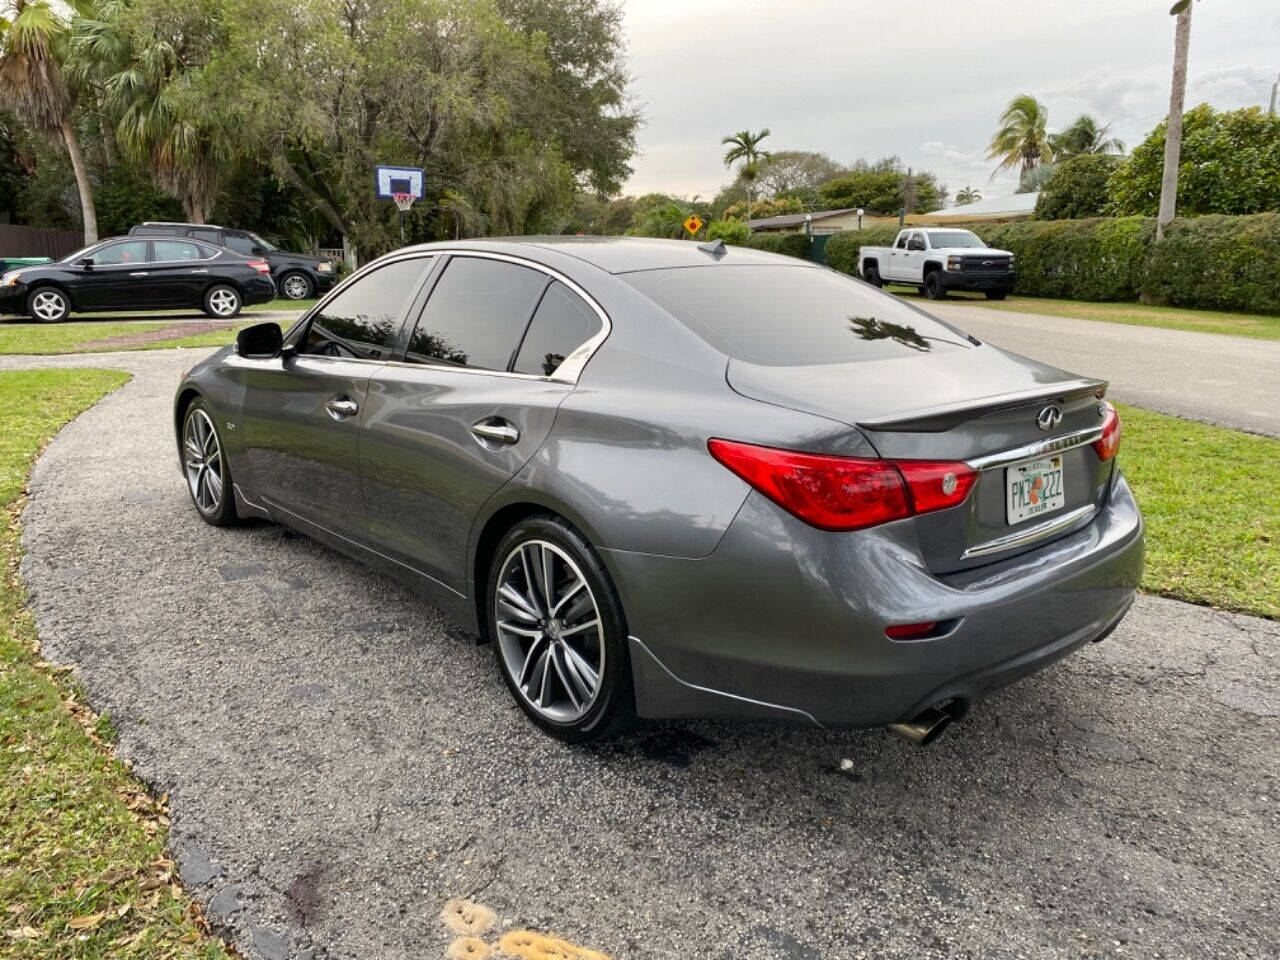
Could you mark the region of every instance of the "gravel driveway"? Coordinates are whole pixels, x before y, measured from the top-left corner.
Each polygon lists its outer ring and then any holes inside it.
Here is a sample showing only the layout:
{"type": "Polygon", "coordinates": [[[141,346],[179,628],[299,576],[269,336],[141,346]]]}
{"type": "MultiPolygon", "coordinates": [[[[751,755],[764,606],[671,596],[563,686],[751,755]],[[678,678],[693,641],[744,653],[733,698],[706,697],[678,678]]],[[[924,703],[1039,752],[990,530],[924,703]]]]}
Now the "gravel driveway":
{"type": "MultiPolygon", "coordinates": [[[[927,751],[877,731],[831,733],[711,722],[650,725],[597,749],[567,748],[535,733],[506,694],[488,648],[469,645],[410,593],[308,540],[271,525],[219,531],[196,519],[178,471],[168,419],[172,388],[198,351],[104,357],[136,379],[65,429],[37,463],[25,518],[26,576],[48,658],[75,665],[95,707],[109,711],[138,773],[171,794],[174,842],[184,877],[222,932],[250,957],[440,958],[449,942],[438,916],[448,898],[475,899],[496,911],[499,925],[552,931],[623,960],[841,960],[859,957],[1277,957],[1280,949],[1280,624],[1144,597],[1113,638],[990,700],[927,751]]],[[[86,366],[81,356],[45,362],[86,366]]]]}

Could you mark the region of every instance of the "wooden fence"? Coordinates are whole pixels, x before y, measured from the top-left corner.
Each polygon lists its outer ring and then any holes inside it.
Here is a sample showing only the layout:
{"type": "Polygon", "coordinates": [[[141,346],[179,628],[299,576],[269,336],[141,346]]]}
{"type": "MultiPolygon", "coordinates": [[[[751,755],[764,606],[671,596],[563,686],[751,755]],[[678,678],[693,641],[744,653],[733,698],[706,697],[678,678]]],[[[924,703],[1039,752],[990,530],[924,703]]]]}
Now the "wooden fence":
{"type": "Polygon", "coordinates": [[[39,228],[22,225],[0,224],[0,257],[45,257],[59,259],[85,245],[81,232],[39,228]]]}

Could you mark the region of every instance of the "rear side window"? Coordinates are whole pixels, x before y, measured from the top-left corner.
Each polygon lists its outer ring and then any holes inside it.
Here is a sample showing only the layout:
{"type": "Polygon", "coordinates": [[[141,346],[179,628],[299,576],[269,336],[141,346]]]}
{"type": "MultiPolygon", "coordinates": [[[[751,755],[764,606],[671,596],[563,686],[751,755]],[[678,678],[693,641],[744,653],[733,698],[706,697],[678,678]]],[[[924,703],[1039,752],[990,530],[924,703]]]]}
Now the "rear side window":
{"type": "Polygon", "coordinates": [[[389,357],[393,349],[401,315],[408,300],[412,297],[431,262],[431,258],[419,258],[390,263],[358,279],[314,314],[300,348],[302,354],[360,359],[383,360],[389,357]]]}
{"type": "Polygon", "coordinates": [[[218,245],[223,245],[221,230],[196,229],[188,232],[189,237],[218,245]]]}
{"type": "Polygon", "coordinates": [[[164,240],[158,239],[153,241],[155,261],[177,261],[205,259],[211,255],[212,251],[193,242],[181,240],[164,240]]]}
{"type": "Polygon", "coordinates": [[[714,266],[637,272],[621,277],[727,355],[750,363],[778,366],[806,365],[885,359],[927,352],[938,348],[971,346],[962,333],[864,284],[830,270],[810,267],[718,265],[714,266]]]}
{"type": "Polygon", "coordinates": [[[224,245],[236,252],[246,255],[252,255],[253,249],[256,245],[248,236],[226,233],[224,236],[224,245]]]}
{"type": "Polygon", "coordinates": [[[555,280],[546,291],[533,317],[519,350],[514,367],[515,372],[539,376],[549,376],[580,346],[599,332],[602,326],[599,316],[576,294],[561,282],[555,280]]]}
{"type": "Polygon", "coordinates": [[[429,299],[410,339],[405,360],[412,363],[445,364],[489,370],[506,371],[548,278],[541,272],[504,261],[458,256],[450,260],[429,299]]]}

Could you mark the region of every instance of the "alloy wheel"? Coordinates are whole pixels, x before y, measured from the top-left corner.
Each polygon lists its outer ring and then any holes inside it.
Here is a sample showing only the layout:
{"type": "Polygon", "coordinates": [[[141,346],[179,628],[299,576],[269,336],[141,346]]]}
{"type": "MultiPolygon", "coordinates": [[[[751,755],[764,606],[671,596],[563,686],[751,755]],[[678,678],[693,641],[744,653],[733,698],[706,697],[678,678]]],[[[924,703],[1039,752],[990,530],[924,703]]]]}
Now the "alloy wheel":
{"type": "Polygon", "coordinates": [[[309,283],[304,277],[294,274],[286,278],[283,285],[283,292],[288,299],[297,300],[306,298],[309,292],[309,283]]]}
{"type": "Polygon", "coordinates": [[[501,563],[493,613],[503,666],[526,702],[543,717],[558,723],[573,723],[586,715],[599,696],[605,656],[600,612],[597,601],[579,566],[563,549],[545,540],[528,540],[515,547],[501,563]]]}
{"type": "Polygon", "coordinates": [[[238,308],[238,296],[232,291],[225,288],[220,288],[213,291],[209,296],[209,306],[212,312],[220,316],[233,316],[238,308]]]}
{"type": "Polygon", "coordinates": [[[209,416],[204,410],[197,408],[190,412],[185,422],[183,436],[183,461],[192,497],[197,507],[203,514],[212,515],[219,509],[223,495],[223,464],[217,435],[209,416]]]}
{"type": "Polygon", "coordinates": [[[61,319],[66,313],[66,304],[62,294],[53,291],[45,290],[36,293],[32,298],[30,308],[37,319],[44,321],[55,321],[61,319]]]}

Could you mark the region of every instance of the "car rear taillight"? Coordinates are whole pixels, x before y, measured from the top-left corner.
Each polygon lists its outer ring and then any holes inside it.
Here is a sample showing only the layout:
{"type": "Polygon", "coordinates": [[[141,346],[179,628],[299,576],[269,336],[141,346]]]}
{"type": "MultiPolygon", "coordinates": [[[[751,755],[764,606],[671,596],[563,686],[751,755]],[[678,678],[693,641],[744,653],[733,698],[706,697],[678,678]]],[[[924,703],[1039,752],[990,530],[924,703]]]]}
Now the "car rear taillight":
{"type": "Polygon", "coordinates": [[[267,261],[259,259],[248,261],[247,265],[260,273],[265,275],[270,273],[270,267],[267,261]]]}
{"type": "Polygon", "coordinates": [[[1117,412],[1112,404],[1103,400],[1104,416],[1101,438],[1093,442],[1092,446],[1101,461],[1109,461],[1116,456],[1119,448],[1122,432],[1121,422],[1117,412]]]}
{"type": "Polygon", "coordinates": [[[807,523],[824,530],[841,531],[857,530],[917,514],[952,507],[964,501],[976,480],[976,472],[965,463],[854,458],[790,451],[713,438],[708,443],[709,452],[721,463],[780,506],[807,523]]]}

